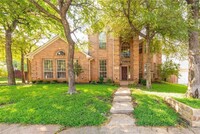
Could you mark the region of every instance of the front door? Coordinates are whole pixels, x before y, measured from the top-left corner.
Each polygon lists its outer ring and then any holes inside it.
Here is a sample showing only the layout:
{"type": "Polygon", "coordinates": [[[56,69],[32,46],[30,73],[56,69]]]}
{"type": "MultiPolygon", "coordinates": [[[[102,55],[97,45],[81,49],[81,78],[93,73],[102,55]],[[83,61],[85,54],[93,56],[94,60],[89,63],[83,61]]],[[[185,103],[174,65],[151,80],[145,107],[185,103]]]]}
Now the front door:
{"type": "Polygon", "coordinates": [[[127,80],[127,67],[125,66],[123,67],[122,68],[122,80],[127,80]]]}

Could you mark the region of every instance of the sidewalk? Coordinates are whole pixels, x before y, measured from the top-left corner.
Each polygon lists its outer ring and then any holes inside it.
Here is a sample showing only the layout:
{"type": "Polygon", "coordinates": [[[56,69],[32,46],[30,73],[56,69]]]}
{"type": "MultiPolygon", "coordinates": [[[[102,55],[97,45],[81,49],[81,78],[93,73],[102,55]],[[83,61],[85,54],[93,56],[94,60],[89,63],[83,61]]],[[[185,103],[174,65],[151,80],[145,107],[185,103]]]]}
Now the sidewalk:
{"type": "Polygon", "coordinates": [[[113,106],[110,111],[112,114],[108,123],[103,126],[91,126],[75,128],[65,128],[61,126],[57,125],[28,125],[10,124],[12,125],[6,124],[0,124],[0,134],[56,134],[108,134],[200,134],[200,128],[188,128],[166,127],[145,127],[141,126],[141,127],[135,125],[135,120],[133,119],[131,114],[133,110],[132,102],[131,93],[129,88],[124,88],[120,87],[115,93],[114,95],[113,102],[113,106]]]}

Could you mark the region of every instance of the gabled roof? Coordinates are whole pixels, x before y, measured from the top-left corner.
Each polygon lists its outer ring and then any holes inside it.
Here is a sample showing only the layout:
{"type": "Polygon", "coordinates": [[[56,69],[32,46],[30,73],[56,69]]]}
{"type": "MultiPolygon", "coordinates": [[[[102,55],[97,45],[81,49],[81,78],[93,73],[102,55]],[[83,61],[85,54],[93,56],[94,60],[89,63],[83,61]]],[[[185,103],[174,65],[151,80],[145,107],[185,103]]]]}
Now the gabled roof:
{"type": "MultiPolygon", "coordinates": [[[[68,45],[68,42],[64,39],[59,36],[55,36],[55,37],[51,39],[43,45],[36,49],[35,51],[31,52],[25,56],[27,57],[25,58],[29,58],[29,59],[33,58],[33,56],[40,52],[53,43],[59,39],[60,39],[67,43],[68,45]]],[[[92,57],[84,52],[80,51],[82,53],[86,56],[86,58],[90,59],[94,59],[92,57]]]]}

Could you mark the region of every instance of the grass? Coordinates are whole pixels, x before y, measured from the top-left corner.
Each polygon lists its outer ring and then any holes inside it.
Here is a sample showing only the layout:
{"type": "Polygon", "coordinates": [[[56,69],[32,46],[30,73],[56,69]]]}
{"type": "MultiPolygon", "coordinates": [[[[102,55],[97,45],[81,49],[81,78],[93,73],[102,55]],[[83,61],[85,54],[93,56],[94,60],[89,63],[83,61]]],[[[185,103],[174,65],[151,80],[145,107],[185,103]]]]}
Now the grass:
{"type": "Polygon", "coordinates": [[[147,89],[145,86],[137,87],[140,88],[142,90],[148,91],[151,92],[158,92],[173,93],[186,93],[187,89],[187,86],[186,85],[176,84],[164,82],[160,82],[162,83],[152,83],[152,87],[151,89],[147,89]]]}
{"type": "Polygon", "coordinates": [[[133,111],[134,116],[136,119],[136,124],[140,126],[175,126],[179,124],[180,119],[178,114],[171,108],[165,103],[163,99],[159,97],[154,95],[146,94],[142,91],[137,89],[133,89],[132,95],[135,100],[137,104],[137,105],[134,109],[134,113],[133,111]]]}
{"type": "MultiPolygon", "coordinates": [[[[0,77],[0,85],[4,85],[7,84],[7,77],[0,77]]],[[[21,83],[21,79],[17,78],[16,79],[16,83],[21,83]]]]}
{"type": "Polygon", "coordinates": [[[11,123],[34,124],[58,124],[66,126],[82,126],[99,125],[103,123],[107,118],[106,116],[111,106],[112,93],[117,87],[113,86],[105,85],[80,84],[76,86],[78,93],[73,95],[66,94],[67,88],[66,84],[39,84],[37,85],[29,85],[7,86],[0,86],[0,122],[5,123],[11,123]]]}
{"type": "Polygon", "coordinates": [[[199,99],[187,98],[174,98],[180,102],[184,103],[185,104],[194,108],[200,109],[200,100],[199,99]]]}

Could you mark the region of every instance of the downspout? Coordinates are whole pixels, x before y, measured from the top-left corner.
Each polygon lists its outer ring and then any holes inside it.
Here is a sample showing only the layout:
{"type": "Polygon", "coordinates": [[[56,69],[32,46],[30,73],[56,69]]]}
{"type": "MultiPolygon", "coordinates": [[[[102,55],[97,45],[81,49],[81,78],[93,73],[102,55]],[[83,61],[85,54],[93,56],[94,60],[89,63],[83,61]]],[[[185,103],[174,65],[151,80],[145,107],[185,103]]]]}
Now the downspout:
{"type": "Polygon", "coordinates": [[[89,58],[89,83],[91,80],[91,68],[90,63],[91,65],[91,60],[89,58]]]}
{"type": "Polygon", "coordinates": [[[113,36],[113,65],[112,78],[113,82],[114,80],[114,67],[115,69],[114,64],[114,47],[115,43],[114,42],[115,40],[113,36]]]}
{"type": "Polygon", "coordinates": [[[94,58],[89,58],[89,81],[91,81],[91,62],[93,59],[94,58]]]}

